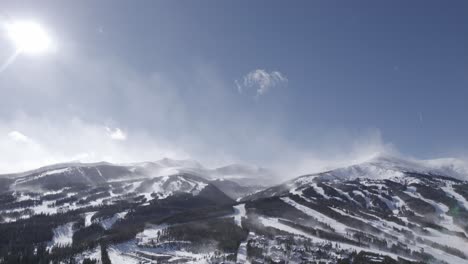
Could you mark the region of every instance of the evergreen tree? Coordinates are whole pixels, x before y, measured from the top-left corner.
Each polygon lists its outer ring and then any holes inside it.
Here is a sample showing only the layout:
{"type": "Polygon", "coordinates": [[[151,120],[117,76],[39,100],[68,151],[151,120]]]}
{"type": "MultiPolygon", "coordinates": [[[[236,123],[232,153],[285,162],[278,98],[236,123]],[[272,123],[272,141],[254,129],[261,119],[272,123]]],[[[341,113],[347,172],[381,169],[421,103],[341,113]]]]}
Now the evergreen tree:
{"type": "Polygon", "coordinates": [[[107,245],[103,243],[101,245],[101,260],[102,264],[112,264],[107,251],[107,245]]]}

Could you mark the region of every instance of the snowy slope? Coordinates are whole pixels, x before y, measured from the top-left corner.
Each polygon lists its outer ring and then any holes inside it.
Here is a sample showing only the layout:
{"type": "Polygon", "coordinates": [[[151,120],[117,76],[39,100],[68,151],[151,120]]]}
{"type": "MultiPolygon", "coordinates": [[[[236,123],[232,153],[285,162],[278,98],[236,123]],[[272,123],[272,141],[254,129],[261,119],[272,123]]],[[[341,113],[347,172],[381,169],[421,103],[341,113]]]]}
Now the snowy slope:
{"type": "MultiPolygon", "coordinates": [[[[29,225],[48,228],[38,234],[46,237],[49,247],[73,244],[73,234],[87,245],[74,257],[80,260],[87,256],[100,257],[100,247],[92,241],[106,241],[111,263],[159,263],[163,262],[214,263],[246,263],[316,262],[333,263],[358,257],[377,262],[402,259],[427,263],[468,263],[468,181],[462,181],[466,175],[463,161],[450,159],[422,161],[380,155],[361,163],[316,174],[302,176],[244,197],[237,202],[226,196],[231,185],[238,191],[240,185],[229,183],[230,179],[245,182],[246,178],[256,175],[264,181],[269,174],[262,169],[251,166],[233,165],[214,170],[205,168],[196,161],[165,159],[161,161],[119,165],[101,164],[94,166],[68,163],[66,167],[53,167],[16,177],[13,190],[0,195],[0,226],[5,234],[12,228],[20,234],[29,225]]],[[[21,234],[20,239],[29,238],[21,234]]]]}
{"type": "Polygon", "coordinates": [[[199,176],[209,180],[229,180],[239,185],[238,189],[243,187],[258,186],[262,186],[267,182],[271,184],[278,177],[271,171],[253,166],[236,164],[218,168],[210,169],[205,167],[196,161],[192,160],[177,160],[165,158],[154,162],[145,162],[125,164],[113,164],[104,162],[96,163],[66,163],[49,166],[30,171],[14,174],[0,175],[0,178],[8,178],[14,181],[10,188],[12,190],[25,190],[32,189],[55,190],[80,184],[93,185],[98,185],[107,182],[114,182],[146,178],[153,178],[178,174],[190,174],[199,176]]]}
{"type": "Polygon", "coordinates": [[[377,155],[367,161],[354,165],[318,174],[322,177],[344,179],[366,178],[377,179],[386,179],[400,177],[405,173],[417,173],[429,175],[442,176],[450,177],[461,180],[468,180],[468,164],[461,160],[448,158],[448,159],[423,160],[409,159],[405,159],[388,155],[377,155]]]}
{"type": "Polygon", "coordinates": [[[264,207],[269,217],[260,217],[261,224],[300,236],[309,237],[318,242],[330,236],[319,232],[332,232],[343,237],[337,240],[349,241],[341,244],[341,248],[352,246],[356,248],[356,238],[361,245],[363,237],[367,237],[369,245],[363,246],[370,251],[390,256],[396,251],[388,252],[392,244],[399,247],[399,256],[411,259],[419,259],[418,252],[427,252],[435,260],[451,263],[467,263],[468,233],[468,181],[460,181],[467,176],[461,173],[463,166],[447,166],[446,164],[457,164],[453,160],[435,161],[421,161],[407,160],[386,156],[379,156],[362,163],[317,174],[302,176],[282,184],[243,198],[242,201],[253,203],[252,207],[264,207]],[[307,232],[301,225],[308,226],[320,231],[307,232]],[[272,213],[273,208],[283,208],[272,213]]]}
{"type": "Polygon", "coordinates": [[[53,230],[54,236],[52,241],[49,245],[50,247],[59,246],[65,246],[70,245],[72,244],[73,228],[74,222],[73,222],[63,225],[59,226],[53,230]]]}

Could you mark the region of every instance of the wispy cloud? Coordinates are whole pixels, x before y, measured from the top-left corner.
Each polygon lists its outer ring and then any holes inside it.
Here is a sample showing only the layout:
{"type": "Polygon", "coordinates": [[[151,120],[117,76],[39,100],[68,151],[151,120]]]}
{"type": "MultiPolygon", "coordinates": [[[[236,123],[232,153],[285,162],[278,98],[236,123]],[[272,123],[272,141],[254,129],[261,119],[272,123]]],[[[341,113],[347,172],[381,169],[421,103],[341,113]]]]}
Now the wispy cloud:
{"type": "Polygon", "coordinates": [[[123,141],[127,139],[127,134],[124,132],[119,128],[111,129],[113,128],[106,127],[106,130],[110,138],[114,140],[118,140],[123,141]]]}
{"type": "Polygon", "coordinates": [[[381,155],[402,156],[397,148],[390,142],[385,142],[379,130],[375,129],[364,131],[357,133],[340,133],[330,132],[330,138],[325,138],[321,137],[321,143],[311,147],[302,148],[301,146],[292,146],[286,143],[279,145],[278,149],[282,149],[282,159],[276,160],[270,163],[272,168],[289,178],[301,175],[321,172],[364,162],[377,155],[381,155]]]}
{"type": "Polygon", "coordinates": [[[247,90],[245,89],[255,89],[256,95],[257,97],[265,94],[273,88],[278,86],[285,85],[288,81],[287,77],[279,71],[274,71],[268,72],[263,69],[257,69],[248,73],[243,77],[241,81],[237,80],[235,82],[238,90],[241,94],[247,90]]]}
{"type": "MultiPolygon", "coordinates": [[[[179,159],[193,158],[210,167],[225,165],[234,162],[251,163],[277,170],[286,178],[308,173],[343,164],[384,147],[379,134],[375,136],[366,134],[357,144],[355,148],[350,146],[356,135],[348,137],[336,134],[326,141],[318,132],[312,135],[323,145],[306,146],[302,144],[293,144],[282,135],[281,123],[259,122],[249,109],[239,109],[230,96],[232,85],[225,82],[215,68],[208,65],[197,65],[195,69],[188,69],[186,75],[180,76],[165,72],[140,73],[119,62],[108,58],[102,59],[90,58],[76,54],[62,58],[62,64],[45,67],[35,67],[30,63],[18,62],[9,72],[10,78],[0,79],[0,87],[16,87],[7,93],[0,107],[0,149],[7,154],[0,157],[0,173],[20,171],[54,163],[72,161],[93,162],[97,161],[124,162],[151,160],[167,157],[179,159]]],[[[263,95],[272,89],[286,85],[288,77],[277,71],[268,72],[260,69],[246,74],[238,84],[241,92],[258,96],[263,95]]],[[[333,134],[327,129],[326,135],[333,134]]]]}
{"type": "MultiPolygon", "coordinates": [[[[322,144],[311,147],[292,144],[271,130],[262,131],[261,136],[257,136],[259,129],[255,127],[257,134],[253,130],[245,135],[249,139],[241,139],[241,155],[234,151],[231,156],[220,157],[216,149],[197,140],[189,138],[178,144],[159,136],[140,129],[129,129],[124,131],[120,128],[114,125],[86,121],[76,117],[67,120],[63,119],[58,122],[43,118],[20,115],[10,122],[0,121],[0,148],[5,153],[0,160],[0,173],[17,172],[55,163],[74,161],[88,162],[105,161],[120,163],[155,160],[165,157],[180,159],[193,158],[210,167],[224,165],[234,162],[249,163],[273,169],[281,177],[271,181],[278,182],[307,173],[313,173],[353,164],[367,159],[378,153],[398,153],[391,144],[384,142],[379,131],[370,131],[348,136],[337,134],[330,135],[328,139],[322,139],[322,144]],[[199,151],[191,145],[198,143],[204,151],[199,151]],[[281,148],[281,152],[274,151],[281,148]],[[252,160],[251,155],[257,157],[252,160]]],[[[226,148],[233,148],[229,144],[226,148]]]]}
{"type": "Polygon", "coordinates": [[[88,162],[102,161],[117,162],[129,162],[155,160],[165,157],[176,158],[188,158],[188,155],[181,150],[142,131],[132,131],[132,137],[127,137],[123,131],[118,128],[107,130],[102,124],[89,122],[78,118],[73,118],[59,122],[52,122],[47,119],[21,115],[11,122],[4,122],[0,120],[0,148],[6,155],[1,155],[0,164],[0,174],[27,170],[56,163],[75,161],[88,162]]]}
{"type": "Polygon", "coordinates": [[[9,138],[13,140],[13,141],[20,142],[24,142],[26,143],[32,141],[29,138],[20,132],[16,131],[10,131],[12,132],[8,133],[9,138]]]}
{"type": "MultiPolygon", "coordinates": [[[[325,129],[309,132],[310,141],[293,142],[284,135],[284,122],[259,120],[260,115],[253,113],[249,107],[239,108],[232,96],[232,82],[226,83],[215,67],[208,65],[198,65],[193,69],[189,67],[183,75],[166,72],[140,73],[122,63],[108,58],[91,58],[77,54],[60,57],[60,63],[49,63],[47,67],[27,61],[18,61],[8,72],[10,78],[0,78],[3,99],[0,105],[0,155],[0,173],[15,172],[55,163],[77,160],[84,162],[106,161],[113,162],[126,162],[156,160],[165,157],[180,159],[193,158],[210,167],[225,165],[233,162],[250,163],[275,169],[284,179],[352,163],[391,148],[382,138],[379,132],[361,130],[354,132],[333,133],[336,129],[325,129]],[[6,87],[16,87],[7,91],[6,87]]],[[[241,93],[260,96],[277,87],[285,86],[288,81],[285,75],[277,71],[268,72],[258,69],[247,74],[237,83],[241,93]]]]}

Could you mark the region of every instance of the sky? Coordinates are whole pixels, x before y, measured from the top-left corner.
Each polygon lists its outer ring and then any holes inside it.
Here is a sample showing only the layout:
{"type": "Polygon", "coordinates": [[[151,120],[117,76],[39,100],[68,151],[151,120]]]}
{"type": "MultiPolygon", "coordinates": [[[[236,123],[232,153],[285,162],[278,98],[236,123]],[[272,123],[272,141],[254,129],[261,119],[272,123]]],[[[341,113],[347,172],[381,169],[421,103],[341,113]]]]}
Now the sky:
{"type": "Polygon", "coordinates": [[[1,0],[0,5],[0,62],[5,62],[17,51],[3,28],[12,21],[34,21],[43,26],[53,42],[48,51],[38,55],[20,54],[0,72],[0,173],[30,169],[52,163],[71,161],[92,162],[96,161],[125,162],[155,160],[165,157],[197,160],[210,167],[239,162],[274,168],[290,174],[309,172],[366,158],[376,153],[391,153],[424,159],[444,157],[466,157],[468,146],[468,1],[446,1],[213,1],[19,1],[1,0]]]}

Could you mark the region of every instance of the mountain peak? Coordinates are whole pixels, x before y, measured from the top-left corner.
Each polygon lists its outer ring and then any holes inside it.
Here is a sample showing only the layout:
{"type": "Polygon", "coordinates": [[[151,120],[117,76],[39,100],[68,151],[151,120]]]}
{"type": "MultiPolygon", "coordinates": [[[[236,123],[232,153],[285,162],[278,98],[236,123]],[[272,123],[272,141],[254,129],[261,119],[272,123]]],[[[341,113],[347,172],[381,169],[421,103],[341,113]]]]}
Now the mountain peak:
{"type": "Polygon", "coordinates": [[[379,178],[377,179],[391,178],[397,176],[401,176],[406,173],[418,173],[423,174],[449,177],[461,180],[468,180],[468,164],[464,161],[459,159],[451,158],[424,160],[397,156],[384,153],[378,153],[364,161],[362,161],[350,166],[338,168],[321,174],[325,177],[329,177],[345,179],[362,178],[379,178]]]}

